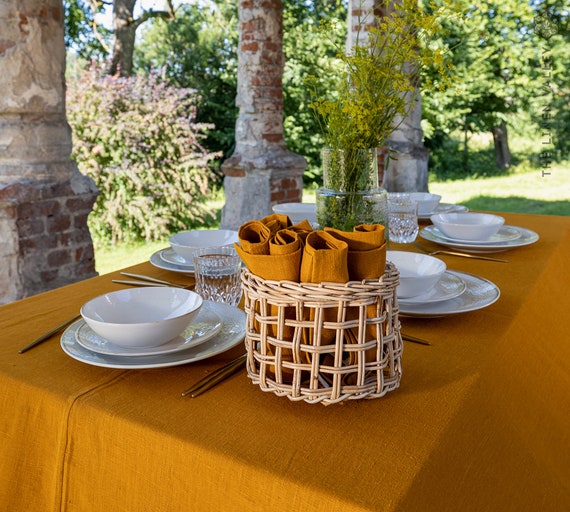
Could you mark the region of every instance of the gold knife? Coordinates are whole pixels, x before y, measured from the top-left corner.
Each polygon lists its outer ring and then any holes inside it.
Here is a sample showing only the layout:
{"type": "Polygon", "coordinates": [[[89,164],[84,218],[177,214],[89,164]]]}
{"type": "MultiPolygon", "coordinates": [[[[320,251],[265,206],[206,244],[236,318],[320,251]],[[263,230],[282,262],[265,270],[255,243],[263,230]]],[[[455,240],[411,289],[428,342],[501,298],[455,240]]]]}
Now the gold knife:
{"type": "Polygon", "coordinates": [[[246,354],[243,354],[225,365],[212,372],[212,373],[201,379],[192,386],[183,392],[182,395],[184,397],[190,395],[193,399],[203,393],[237,372],[245,366],[246,358],[246,354]]]}
{"type": "Polygon", "coordinates": [[[71,323],[82,316],[79,314],[63,322],[52,329],[39,337],[18,351],[21,354],[40,344],[71,323]]]}

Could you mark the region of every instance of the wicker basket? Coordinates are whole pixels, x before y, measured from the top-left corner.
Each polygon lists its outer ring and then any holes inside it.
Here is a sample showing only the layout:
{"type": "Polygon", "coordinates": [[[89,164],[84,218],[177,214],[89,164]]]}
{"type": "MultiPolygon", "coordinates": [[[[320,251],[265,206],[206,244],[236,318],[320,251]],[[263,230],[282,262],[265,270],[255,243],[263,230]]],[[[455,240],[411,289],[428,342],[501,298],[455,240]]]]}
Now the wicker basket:
{"type": "Polygon", "coordinates": [[[251,380],[263,390],[297,401],[330,404],[352,399],[377,398],[398,387],[401,376],[401,358],[403,347],[398,316],[396,289],[399,282],[399,274],[393,263],[387,262],[385,274],[380,279],[342,283],[322,283],[316,284],[265,280],[244,269],[242,281],[247,322],[245,342],[247,355],[247,372],[251,380]]]}

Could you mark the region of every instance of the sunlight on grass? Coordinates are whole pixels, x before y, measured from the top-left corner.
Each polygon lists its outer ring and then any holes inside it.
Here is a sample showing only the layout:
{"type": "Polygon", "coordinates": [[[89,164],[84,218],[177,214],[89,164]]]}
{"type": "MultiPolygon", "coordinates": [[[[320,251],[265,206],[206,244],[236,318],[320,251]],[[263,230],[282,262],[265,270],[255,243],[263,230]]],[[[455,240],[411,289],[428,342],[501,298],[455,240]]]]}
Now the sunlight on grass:
{"type": "Polygon", "coordinates": [[[129,266],[149,260],[150,256],[156,251],[169,246],[168,241],[162,241],[160,242],[143,242],[139,244],[122,244],[110,247],[103,247],[95,248],[96,271],[101,275],[129,266]]]}
{"type": "MultiPolygon", "coordinates": [[[[479,197],[492,198],[524,198],[538,203],[553,202],[568,202],[568,207],[561,210],[547,213],[568,215],[570,211],[570,178],[568,169],[560,167],[552,167],[550,175],[543,176],[540,169],[505,176],[482,179],[467,179],[459,181],[429,183],[430,192],[440,194],[443,202],[464,204],[479,197]]],[[[514,209],[502,210],[524,213],[531,213],[527,207],[516,208],[515,204],[514,209]]]]}

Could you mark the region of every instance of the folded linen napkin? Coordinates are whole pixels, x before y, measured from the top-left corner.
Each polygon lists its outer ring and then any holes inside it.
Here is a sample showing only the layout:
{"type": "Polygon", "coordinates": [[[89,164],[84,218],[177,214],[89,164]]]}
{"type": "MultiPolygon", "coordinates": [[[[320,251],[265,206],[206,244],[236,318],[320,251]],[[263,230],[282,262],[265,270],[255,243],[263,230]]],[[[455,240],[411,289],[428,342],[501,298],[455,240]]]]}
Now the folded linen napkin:
{"type": "Polygon", "coordinates": [[[264,252],[256,252],[263,246],[252,243],[246,243],[252,241],[241,238],[249,233],[238,231],[239,243],[234,244],[235,249],[249,270],[254,274],[266,280],[286,280],[299,282],[303,243],[298,233],[289,229],[282,229],[271,237],[263,245],[264,252]]]}
{"type": "MultiPolygon", "coordinates": [[[[384,274],[386,263],[386,250],[385,227],[379,224],[372,225],[360,225],[355,227],[353,232],[345,232],[330,228],[325,228],[326,232],[337,238],[346,242],[348,246],[348,267],[351,280],[378,279],[384,274]]],[[[374,324],[366,326],[365,341],[371,340],[377,337],[376,329],[380,327],[374,324]]],[[[346,333],[345,340],[349,344],[358,343],[358,327],[346,333]]],[[[376,305],[369,305],[367,309],[367,318],[375,318],[378,314],[376,305]]],[[[347,313],[347,319],[353,319],[358,318],[360,313],[358,308],[351,308],[347,313]]],[[[376,350],[366,350],[366,360],[372,361],[377,357],[376,350]]],[[[354,352],[349,352],[349,364],[357,364],[356,356],[354,352]]]]}
{"type": "Polygon", "coordinates": [[[268,227],[273,236],[277,231],[287,228],[291,225],[291,221],[287,215],[279,214],[272,214],[261,219],[260,222],[268,227]]]}
{"type": "Polygon", "coordinates": [[[349,278],[348,268],[347,264],[348,244],[344,241],[336,238],[325,231],[312,231],[306,238],[301,267],[300,277],[302,282],[320,283],[321,282],[347,282],[349,278]]]}
{"type": "Polygon", "coordinates": [[[386,250],[385,227],[379,224],[372,225],[360,225],[355,227],[353,232],[346,232],[331,228],[325,228],[325,232],[330,234],[334,237],[347,243],[348,247],[347,261],[350,280],[359,280],[378,278],[384,274],[386,261],[386,250]]]}
{"type": "Polygon", "coordinates": [[[258,254],[269,254],[269,241],[271,237],[271,232],[270,228],[260,221],[254,220],[245,223],[239,228],[238,233],[239,244],[245,253],[253,255],[258,254]]]}
{"type": "Polygon", "coordinates": [[[304,245],[307,236],[314,230],[308,220],[304,220],[300,222],[289,227],[288,229],[295,231],[299,235],[302,240],[304,245]]]}
{"type": "MultiPolygon", "coordinates": [[[[313,231],[307,236],[301,266],[301,282],[319,283],[324,282],[335,282],[344,283],[348,281],[349,277],[347,262],[348,244],[324,231],[313,231]]],[[[325,345],[333,343],[336,335],[336,330],[323,327],[320,333],[320,338],[318,343],[312,338],[319,333],[311,328],[303,330],[303,338],[306,344],[313,345],[325,345]]],[[[338,314],[338,309],[334,307],[324,308],[322,315],[324,322],[336,322],[338,314]]],[[[311,321],[315,319],[315,309],[310,309],[308,317],[311,321]]],[[[311,363],[310,359],[307,354],[307,363],[311,363]]]]}
{"type": "MultiPolygon", "coordinates": [[[[302,256],[303,252],[303,232],[307,227],[303,225],[297,228],[282,227],[292,224],[287,216],[270,216],[258,221],[251,221],[238,230],[239,243],[234,244],[235,249],[249,270],[254,274],[266,280],[287,281],[299,282],[302,256]]],[[[263,318],[262,322],[267,322],[267,331],[270,337],[276,337],[279,329],[276,324],[281,309],[285,319],[295,319],[296,312],[294,307],[269,305],[268,310],[261,311],[262,304],[256,304],[258,318],[263,318]]],[[[278,356],[287,360],[292,360],[292,351],[282,347],[274,349],[267,347],[268,354],[273,355],[278,350],[282,353],[278,356]]],[[[292,377],[292,371],[279,367],[281,373],[276,377],[282,381],[290,381],[292,377]]],[[[295,329],[285,325],[281,331],[283,339],[293,339],[295,329]]],[[[259,320],[255,324],[256,331],[261,333],[261,326],[259,320]]],[[[275,366],[270,367],[275,373],[275,366]]]]}

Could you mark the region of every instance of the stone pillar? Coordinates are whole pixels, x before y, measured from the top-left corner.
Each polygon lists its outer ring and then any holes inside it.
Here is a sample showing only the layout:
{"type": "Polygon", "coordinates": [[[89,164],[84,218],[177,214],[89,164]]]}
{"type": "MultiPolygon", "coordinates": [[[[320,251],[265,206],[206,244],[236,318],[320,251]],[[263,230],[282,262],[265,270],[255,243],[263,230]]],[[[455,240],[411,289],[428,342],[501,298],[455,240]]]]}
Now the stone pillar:
{"type": "Polygon", "coordinates": [[[240,36],[238,51],[238,83],[236,100],[239,110],[235,133],[236,147],[233,155],[222,164],[226,202],[222,212],[221,228],[235,229],[248,220],[260,218],[271,213],[271,207],[276,203],[301,201],[303,184],[302,176],[306,167],[306,159],[286,149],[283,134],[283,101],[282,80],[284,61],[282,46],[282,0],[240,0],[238,5],[240,36]]]}
{"type": "MultiPolygon", "coordinates": [[[[383,187],[390,191],[428,191],[428,151],[423,144],[423,132],[421,128],[422,109],[421,104],[421,97],[418,91],[417,98],[411,108],[408,116],[394,131],[386,142],[386,148],[379,148],[379,180],[383,187]],[[389,147],[392,157],[386,165],[384,158],[388,151],[389,147]]],[[[349,50],[353,45],[358,44],[357,33],[361,44],[366,41],[366,31],[359,30],[359,25],[365,19],[365,23],[371,25],[375,23],[375,19],[372,13],[377,16],[383,16],[397,1],[389,2],[387,10],[383,0],[349,0],[349,10],[348,19],[349,25],[347,46],[349,50]]]]}
{"type": "Polygon", "coordinates": [[[71,157],[71,132],[65,117],[65,56],[63,6],[61,0],[0,0],[0,252],[3,264],[0,268],[0,303],[5,303],[96,275],[92,242],[87,226],[87,217],[98,193],[93,182],[79,173],[71,157]]]}

